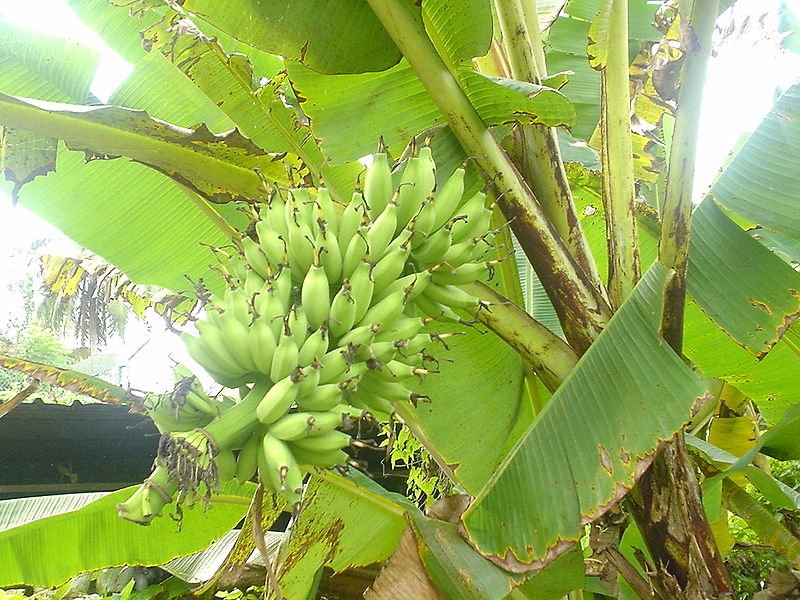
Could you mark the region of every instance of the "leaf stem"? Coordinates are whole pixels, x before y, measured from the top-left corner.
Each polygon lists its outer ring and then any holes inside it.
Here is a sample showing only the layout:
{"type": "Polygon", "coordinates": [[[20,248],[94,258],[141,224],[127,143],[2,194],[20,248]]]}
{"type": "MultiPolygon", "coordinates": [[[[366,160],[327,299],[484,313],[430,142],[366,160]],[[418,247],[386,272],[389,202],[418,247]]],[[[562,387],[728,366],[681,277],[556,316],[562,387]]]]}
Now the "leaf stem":
{"type": "MultiPolygon", "coordinates": [[[[659,243],[659,262],[676,271],[676,275],[667,286],[662,324],[662,333],[669,344],[677,352],[681,352],[683,337],[683,319],[684,315],[691,217],[693,207],[692,198],[702,95],[712,43],[712,36],[718,10],[719,0],[699,0],[692,3],[690,20],[681,25],[681,49],[684,53],[680,79],[681,83],[668,167],[661,233],[659,243]]],[[[683,13],[688,3],[684,0],[680,4],[683,13]]]]}
{"type": "Polygon", "coordinates": [[[607,22],[607,31],[590,31],[590,35],[601,35],[606,39],[590,40],[590,54],[593,46],[607,44],[605,57],[592,66],[601,71],[601,121],[602,197],[607,218],[606,225],[608,246],[609,290],[614,307],[618,307],[632,291],[641,276],[638,249],[638,237],[635,212],[635,191],[630,123],[629,63],[628,46],[628,0],[612,0],[606,9],[609,13],[598,15],[596,23],[607,22]]]}
{"type": "Polygon", "coordinates": [[[546,387],[553,393],[578,362],[578,356],[574,350],[559,337],[533,318],[519,306],[481,282],[461,285],[461,289],[489,303],[489,307],[475,309],[472,314],[521,355],[523,359],[530,363],[546,387]]]}
{"type": "Polygon", "coordinates": [[[526,254],[542,280],[558,313],[568,339],[577,351],[584,352],[610,319],[611,311],[603,296],[569,252],[527,184],[481,119],[455,78],[449,71],[426,34],[401,0],[368,0],[369,4],[424,84],[468,155],[473,157],[495,190],[499,205],[526,254]]]}
{"type": "MultiPolygon", "coordinates": [[[[517,164],[550,221],[578,263],[599,290],[604,290],[597,268],[578,218],[561,156],[555,129],[540,125],[519,126],[516,145],[517,164]]],[[[539,84],[542,77],[547,75],[541,39],[537,27],[530,29],[528,25],[532,21],[538,24],[538,16],[535,2],[523,2],[519,0],[493,0],[503,38],[503,46],[508,59],[511,77],[518,80],[539,84]]]]}

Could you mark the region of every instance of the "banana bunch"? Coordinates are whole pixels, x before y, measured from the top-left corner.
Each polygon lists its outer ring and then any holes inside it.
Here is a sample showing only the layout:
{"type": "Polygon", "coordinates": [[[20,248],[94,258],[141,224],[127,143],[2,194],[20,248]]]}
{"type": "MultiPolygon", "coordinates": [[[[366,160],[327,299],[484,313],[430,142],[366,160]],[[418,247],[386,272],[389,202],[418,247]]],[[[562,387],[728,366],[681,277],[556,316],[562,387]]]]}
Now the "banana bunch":
{"type": "Polygon", "coordinates": [[[346,205],[333,201],[327,189],[297,188],[273,195],[234,254],[218,250],[219,268],[229,285],[223,294],[210,296],[204,319],[196,323],[199,336],[182,334],[190,355],[222,386],[240,388],[241,401],[223,410],[205,395],[190,376],[180,379],[172,396],[181,398],[180,415],[155,404],[150,412],[169,441],[159,462],[171,477],[191,480],[190,489],[233,477],[242,482],[258,475],[266,487],[295,503],[301,498],[304,472],[310,466],[333,466],[345,462],[351,437],[344,431],[365,412],[386,420],[398,402],[418,400],[407,385],[433,371],[426,368],[427,348],[443,337],[422,333],[423,326],[432,319],[461,321],[456,310],[478,305],[478,300],[457,287],[483,277],[490,265],[485,256],[493,250],[493,232],[489,232],[491,214],[484,192],[464,197],[464,168],[457,169],[437,190],[435,166],[429,147],[424,147],[408,161],[395,189],[387,154],[377,153],[362,182],[346,205]],[[194,471],[168,457],[170,448],[179,450],[183,458],[194,455],[194,471]]]}

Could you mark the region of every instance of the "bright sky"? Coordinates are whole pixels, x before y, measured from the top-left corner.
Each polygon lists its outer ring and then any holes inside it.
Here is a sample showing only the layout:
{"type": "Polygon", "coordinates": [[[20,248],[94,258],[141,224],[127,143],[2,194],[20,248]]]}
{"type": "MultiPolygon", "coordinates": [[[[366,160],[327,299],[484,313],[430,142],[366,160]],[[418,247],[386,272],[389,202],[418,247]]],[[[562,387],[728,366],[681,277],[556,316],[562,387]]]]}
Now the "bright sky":
{"type": "MultiPolygon", "coordinates": [[[[717,57],[712,59],[707,83],[701,130],[696,192],[699,196],[710,182],[731,147],[742,134],[753,130],[772,103],[776,87],[786,87],[800,75],[800,56],[776,51],[777,41],[760,39],[751,34],[739,41],[721,46],[717,57]]],[[[0,19],[75,40],[101,53],[102,61],[90,90],[101,100],[105,101],[130,70],[130,66],[106,46],[97,34],[82,24],[62,0],[0,0],[0,19]]],[[[57,230],[20,206],[12,208],[11,199],[0,192],[0,315],[6,315],[16,310],[6,289],[8,282],[21,278],[27,267],[27,260],[11,257],[14,249],[27,248],[35,241],[45,238],[54,240],[47,250],[54,253],[70,253],[73,247],[57,230]]],[[[129,329],[126,342],[113,349],[121,356],[129,356],[146,341],[151,340],[131,363],[128,375],[132,387],[143,389],[166,389],[171,383],[168,354],[185,363],[190,362],[176,336],[166,332],[160,320],[153,320],[149,326],[136,324],[129,329]]],[[[739,0],[736,6],[736,21],[740,24],[747,14],[754,21],[762,14],[769,11],[768,24],[774,28],[778,0],[739,0]]],[[[800,0],[786,0],[796,13],[800,13],[800,0]]]]}

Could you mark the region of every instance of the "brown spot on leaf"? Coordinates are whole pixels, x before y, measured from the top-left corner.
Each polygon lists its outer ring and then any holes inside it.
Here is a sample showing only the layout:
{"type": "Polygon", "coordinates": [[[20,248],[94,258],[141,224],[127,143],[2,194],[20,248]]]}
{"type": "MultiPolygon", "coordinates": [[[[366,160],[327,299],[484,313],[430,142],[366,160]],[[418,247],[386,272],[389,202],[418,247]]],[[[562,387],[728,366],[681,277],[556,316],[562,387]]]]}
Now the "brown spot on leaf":
{"type": "Polygon", "coordinates": [[[598,445],[598,449],[601,465],[606,472],[611,475],[613,471],[613,468],[611,463],[610,456],[608,452],[602,444],[598,445]]]}
{"type": "Polygon", "coordinates": [[[772,313],[771,309],[763,302],[753,299],[751,299],[750,302],[753,306],[761,309],[769,315],[773,314],[772,313]]]}

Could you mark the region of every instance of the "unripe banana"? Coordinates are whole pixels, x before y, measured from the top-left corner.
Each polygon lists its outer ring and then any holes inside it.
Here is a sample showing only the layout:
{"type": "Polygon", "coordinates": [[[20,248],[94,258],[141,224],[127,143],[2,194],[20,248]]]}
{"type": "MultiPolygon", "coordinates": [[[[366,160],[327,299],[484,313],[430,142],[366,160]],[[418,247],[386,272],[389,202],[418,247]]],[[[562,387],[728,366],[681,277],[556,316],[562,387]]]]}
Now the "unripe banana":
{"type": "Polygon", "coordinates": [[[342,265],[342,276],[352,278],[353,273],[361,262],[365,259],[368,253],[368,246],[363,230],[358,230],[351,240],[347,247],[346,251],[343,256],[342,265]]]}
{"type": "Polygon", "coordinates": [[[350,277],[351,294],[355,302],[355,322],[360,322],[368,310],[372,302],[374,289],[374,282],[371,276],[371,265],[366,262],[361,262],[350,277]]]}
{"type": "Polygon", "coordinates": [[[325,270],[317,259],[307,273],[303,281],[301,292],[301,300],[308,318],[308,326],[313,329],[317,329],[321,324],[327,320],[329,315],[331,302],[329,284],[328,278],[325,270]]]}
{"type": "Polygon", "coordinates": [[[304,343],[309,333],[309,320],[304,306],[300,304],[295,304],[290,311],[287,318],[285,326],[285,330],[294,340],[298,348],[304,343]]]}
{"type": "Polygon", "coordinates": [[[369,215],[374,220],[383,210],[390,201],[393,193],[392,177],[387,155],[383,151],[373,155],[373,161],[366,171],[364,183],[364,197],[369,207],[369,215]]]}
{"type": "Polygon", "coordinates": [[[433,225],[435,218],[434,199],[430,196],[423,204],[422,208],[414,218],[414,228],[418,239],[424,240],[433,230],[433,225]]]}
{"type": "Polygon", "coordinates": [[[261,441],[261,434],[254,433],[244,444],[238,454],[236,466],[235,478],[241,485],[253,478],[256,472],[258,465],[258,454],[260,453],[261,441]]]}
{"type": "Polygon", "coordinates": [[[270,369],[270,379],[276,382],[285,378],[298,366],[299,349],[297,343],[293,337],[284,331],[284,335],[282,335],[275,351],[270,369]]]}
{"type": "Polygon", "coordinates": [[[263,278],[268,278],[270,270],[270,263],[266,255],[262,250],[261,246],[248,236],[245,236],[241,242],[243,251],[249,265],[255,272],[263,278]]]}
{"type": "Polygon", "coordinates": [[[397,348],[394,341],[387,341],[383,342],[374,342],[368,345],[364,345],[357,348],[356,357],[358,360],[367,362],[368,368],[372,368],[373,363],[382,363],[391,360],[396,356],[397,348]]]}
{"type": "Polygon", "coordinates": [[[406,302],[415,299],[425,288],[431,280],[431,274],[425,270],[421,272],[413,273],[400,278],[394,281],[375,296],[373,303],[376,303],[386,297],[399,291],[401,291],[405,294],[406,302]]]}
{"type": "Polygon", "coordinates": [[[285,239],[288,232],[285,216],[285,208],[286,200],[277,192],[272,195],[266,208],[262,207],[260,216],[262,221],[266,223],[268,228],[274,231],[285,239]]]}
{"type": "Polygon", "coordinates": [[[248,371],[256,372],[259,370],[253,360],[249,346],[250,342],[249,329],[236,318],[226,311],[220,318],[220,333],[224,340],[228,350],[237,363],[243,367],[248,371]]]}
{"type": "Polygon", "coordinates": [[[298,357],[298,364],[304,367],[310,365],[315,359],[319,359],[327,353],[328,347],[328,330],[323,326],[312,333],[305,341],[299,350],[298,357]]]}
{"type": "Polygon", "coordinates": [[[293,448],[299,448],[310,451],[327,452],[341,449],[350,445],[351,437],[346,433],[334,430],[321,435],[303,438],[291,442],[293,448]]]}
{"type": "Polygon", "coordinates": [[[240,377],[245,374],[244,369],[236,365],[230,366],[222,362],[216,354],[209,346],[205,336],[199,338],[184,332],[180,336],[184,343],[191,358],[206,369],[216,379],[214,373],[227,380],[240,377]]]}
{"type": "Polygon", "coordinates": [[[339,338],[353,327],[356,317],[356,306],[355,301],[352,296],[352,288],[349,279],[345,279],[342,283],[342,287],[332,300],[329,316],[329,330],[331,335],[335,338],[339,338]]]}
{"type": "Polygon", "coordinates": [[[394,238],[397,227],[397,204],[391,201],[373,222],[366,233],[366,241],[371,256],[376,257],[382,257],[390,241],[394,238]]]}
{"type": "Polygon", "coordinates": [[[236,459],[232,450],[228,449],[220,449],[216,456],[214,458],[214,462],[216,466],[219,481],[226,481],[232,479],[236,474],[237,466],[236,459]]]}
{"type": "Polygon", "coordinates": [[[190,389],[185,395],[185,402],[196,410],[205,414],[211,417],[217,417],[221,413],[217,402],[216,402],[204,395],[200,395],[190,389]]]}
{"type": "Polygon", "coordinates": [[[414,299],[414,304],[420,314],[430,317],[439,321],[460,322],[462,321],[461,317],[448,306],[443,305],[431,299],[423,294],[421,294],[414,299]]]}
{"type": "Polygon", "coordinates": [[[266,221],[258,221],[255,226],[259,239],[259,244],[270,265],[275,269],[285,261],[287,249],[284,239],[279,232],[271,228],[266,221]]]}
{"type": "MultiPolygon", "coordinates": [[[[265,279],[260,276],[255,270],[249,268],[247,271],[246,278],[243,286],[244,294],[247,299],[248,312],[249,312],[249,308],[252,304],[252,299],[262,288],[265,283],[265,279]]],[[[271,269],[268,264],[266,268],[271,269]]]]}
{"type": "Polygon", "coordinates": [[[288,445],[284,442],[266,433],[261,442],[261,453],[263,461],[259,466],[259,470],[263,483],[273,492],[282,494],[292,505],[300,501],[302,486],[302,473],[288,445]]]}
{"type": "Polygon", "coordinates": [[[364,325],[384,323],[390,324],[397,320],[403,312],[405,305],[405,292],[401,290],[387,296],[368,309],[365,315],[357,325],[364,325]]]}
{"type": "Polygon", "coordinates": [[[398,248],[392,252],[388,253],[376,263],[372,270],[372,277],[374,284],[373,294],[379,296],[384,289],[399,278],[405,267],[408,257],[408,248],[398,248]]]}
{"type": "Polygon", "coordinates": [[[266,393],[256,409],[256,416],[261,423],[268,424],[273,423],[287,412],[296,398],[298,393],[298,388],[293,377],[288,376],[274,384],[266,393]]]}
{"type": "Polygon", "coordinates": [[[320,412],[300,412],[288,414],[269,426],[268,432],[277,438],[286,441],[294,441],[305,437],[321,435],[343,425],[343,416],[337,412],[328,411],[320,412]]]}
{"type": "Polygon", "coordinates": [[[408,400],[411,396],[411,392],[401,383],[394,381],[388,381],[379,375],[374,375],[371,373],[360,379],[358,389],[378,397],[384,398],[392,402],[408,400]]]}
{"type": "Polygon", "coordinates": [[[325,467],[331,467],[340,464],[345,464],[349,456],[341,449],[323,452],[314,450],[307,450],[290,444],[290,448],[298,463],[302,465],[325,467]]]}
{"type": "Polygon", "coordinates": [[[318,235],[315,240],[315,245],[319,254],[319,260],[324,270],[329,281],[337,283],[341,278],[343,263],[342,253],[337,239],[331,228],[327,227],[325,232],[318,235]]]}
{"type": "Polygon", "coordinates": [[[238,361],[229,351],[226,339],[224,338],[220,329],[209,321],[198,321],[196,325],[200,334],[200,338],[205,344],[210,353],[216,358],[215,365],[210,365],[216,371],[233,378],[242,376],[247,373],[247,368],[238,361]]]}
{"type": "Polygon", "coordinates": [[[277,346],[276,338],[270,326],[268,318],[262,317],[255,321],[249,330],[249,344],[252,360],[255,366],[257,372],[269,375],[277,346]]]}
{"type": "Polygon", "coordinates": [[[380,342],[401,340],[411,338],[417,335],[423,325],[422,319],[415,317],[407,317],[398,320],[390,326],[382,328],[380,332],[375,337],[375,341],[380,342]]]}
{"type": "Polygon", "coordinates": [[[349,204],[345,207],[341,216],[337,233],[337,238],[340,245],[341,253],[344,258],[347,248],[361,226],[363,213],[365,209],[364,204],[364,199],[359,191],[355,191],[349,204]]]}
{"type": "MultiPolygon", "coordinates": [[[[288,315],[289,307],[284,301],[282,296],[274,285],[272,281],[254,298],[254,306],[255,310],[258,315],[256,322],[263,321],[268,327],[272,333],[273,338],[277,340],[283,330],[284,318],[288,315]]],[[[286,277],[291,277],[287,273],[286,277]]]]}
{"type": "Polygon", "coordinates": [[[456,211],[463,195],[465,170],[458,167],[441,188],[436,192],[434,204],[435,216],[432,226],[431,231],[435,231],[439,229],[452,218],[456,211]]]}
{"type": "Polygon", "coordinates": [[[454,267],[458,267],[465,263],[472,262],[481,257],[487,250],[479,244],[479,239],[472,238],[452,245],[439,257],[436,263],[442,262],[447,263],[454,267]]]}
{"type": "Polygon", "coordinates": [[[381,397],[362,389],[360,388],[352,395],[350,399],[364,406],[367,410],[373,414],[383,414],[390,415],[394,413],[394,407],[390,401],[385,398],[381,397]]]}
{"type": "Polygon", "coordinates": [[[338,232],[340,214],[342,206],[336,202],[331,198],[329,190],[325,187],[320,187],[317,191],[317,197],[316,201],[317,207],[317,219],[320,229],[324,229],[334,235],[335,241],[335,232],[338,232]]]}
{"type": "Polygon", "coordinates": [[[446,263],[441,263],[430,270],[433,282],[440,285],[460,285],[474,282],[482,278],[487,273],[487,265],[483,262],[464,263],[458,267],[454,267],[446,263]]]}
{"type": "Polygon", "coordinates": [[[419,212],[423,204],[435,187],[434,165],[431,156],[430,147],[423,147],[419,152],[418,156],[409,158],[402,176],[399,189],[397,221],[396,233],[406,226],[413,216],[419,212]]]}
{"type": "Polygon", "coordinates": [[[458,309],[463,308],[474,307],[478,305],[478,301],[476,297],[466,292],[455,286],[434,284],[426,287],[422,294],[430,299],[443,305],[458,309]]]}
{"type": "Polygon", "coordinates": [[[303,368],[299,368],[295,370],[298,392],[298,398],[302,397],[310,393],[317,387],[319,383],[321,367],[317,364],[315,365],[310,365],[303,368]]]}
{"type": "Polygon", "coordinates": [[[369,344],[375,337],[377,333],[381,331],[381,326],[370,323],[355,328],[350,331],[341,338],[338,343],[342,347],[350,345],[360,345],[369,344]]]}
{"type": "Polygon", "coordinates": [[[452,245],[452,235],[449,229],[442,228],[432,234],[411,253],[412,258],[417,265],[423,269],[435,264],[442,262],[442,257],[452,245]]]}
{"type": "Polygon", "coordinates": [[[338,405],[342,400],[343,393],[340,384],[330,383],[328,384],[318,385],[308,394],[302,397],[298,397],[297,402],[298,408],[304,411],[327,411],[338,405]]]}

